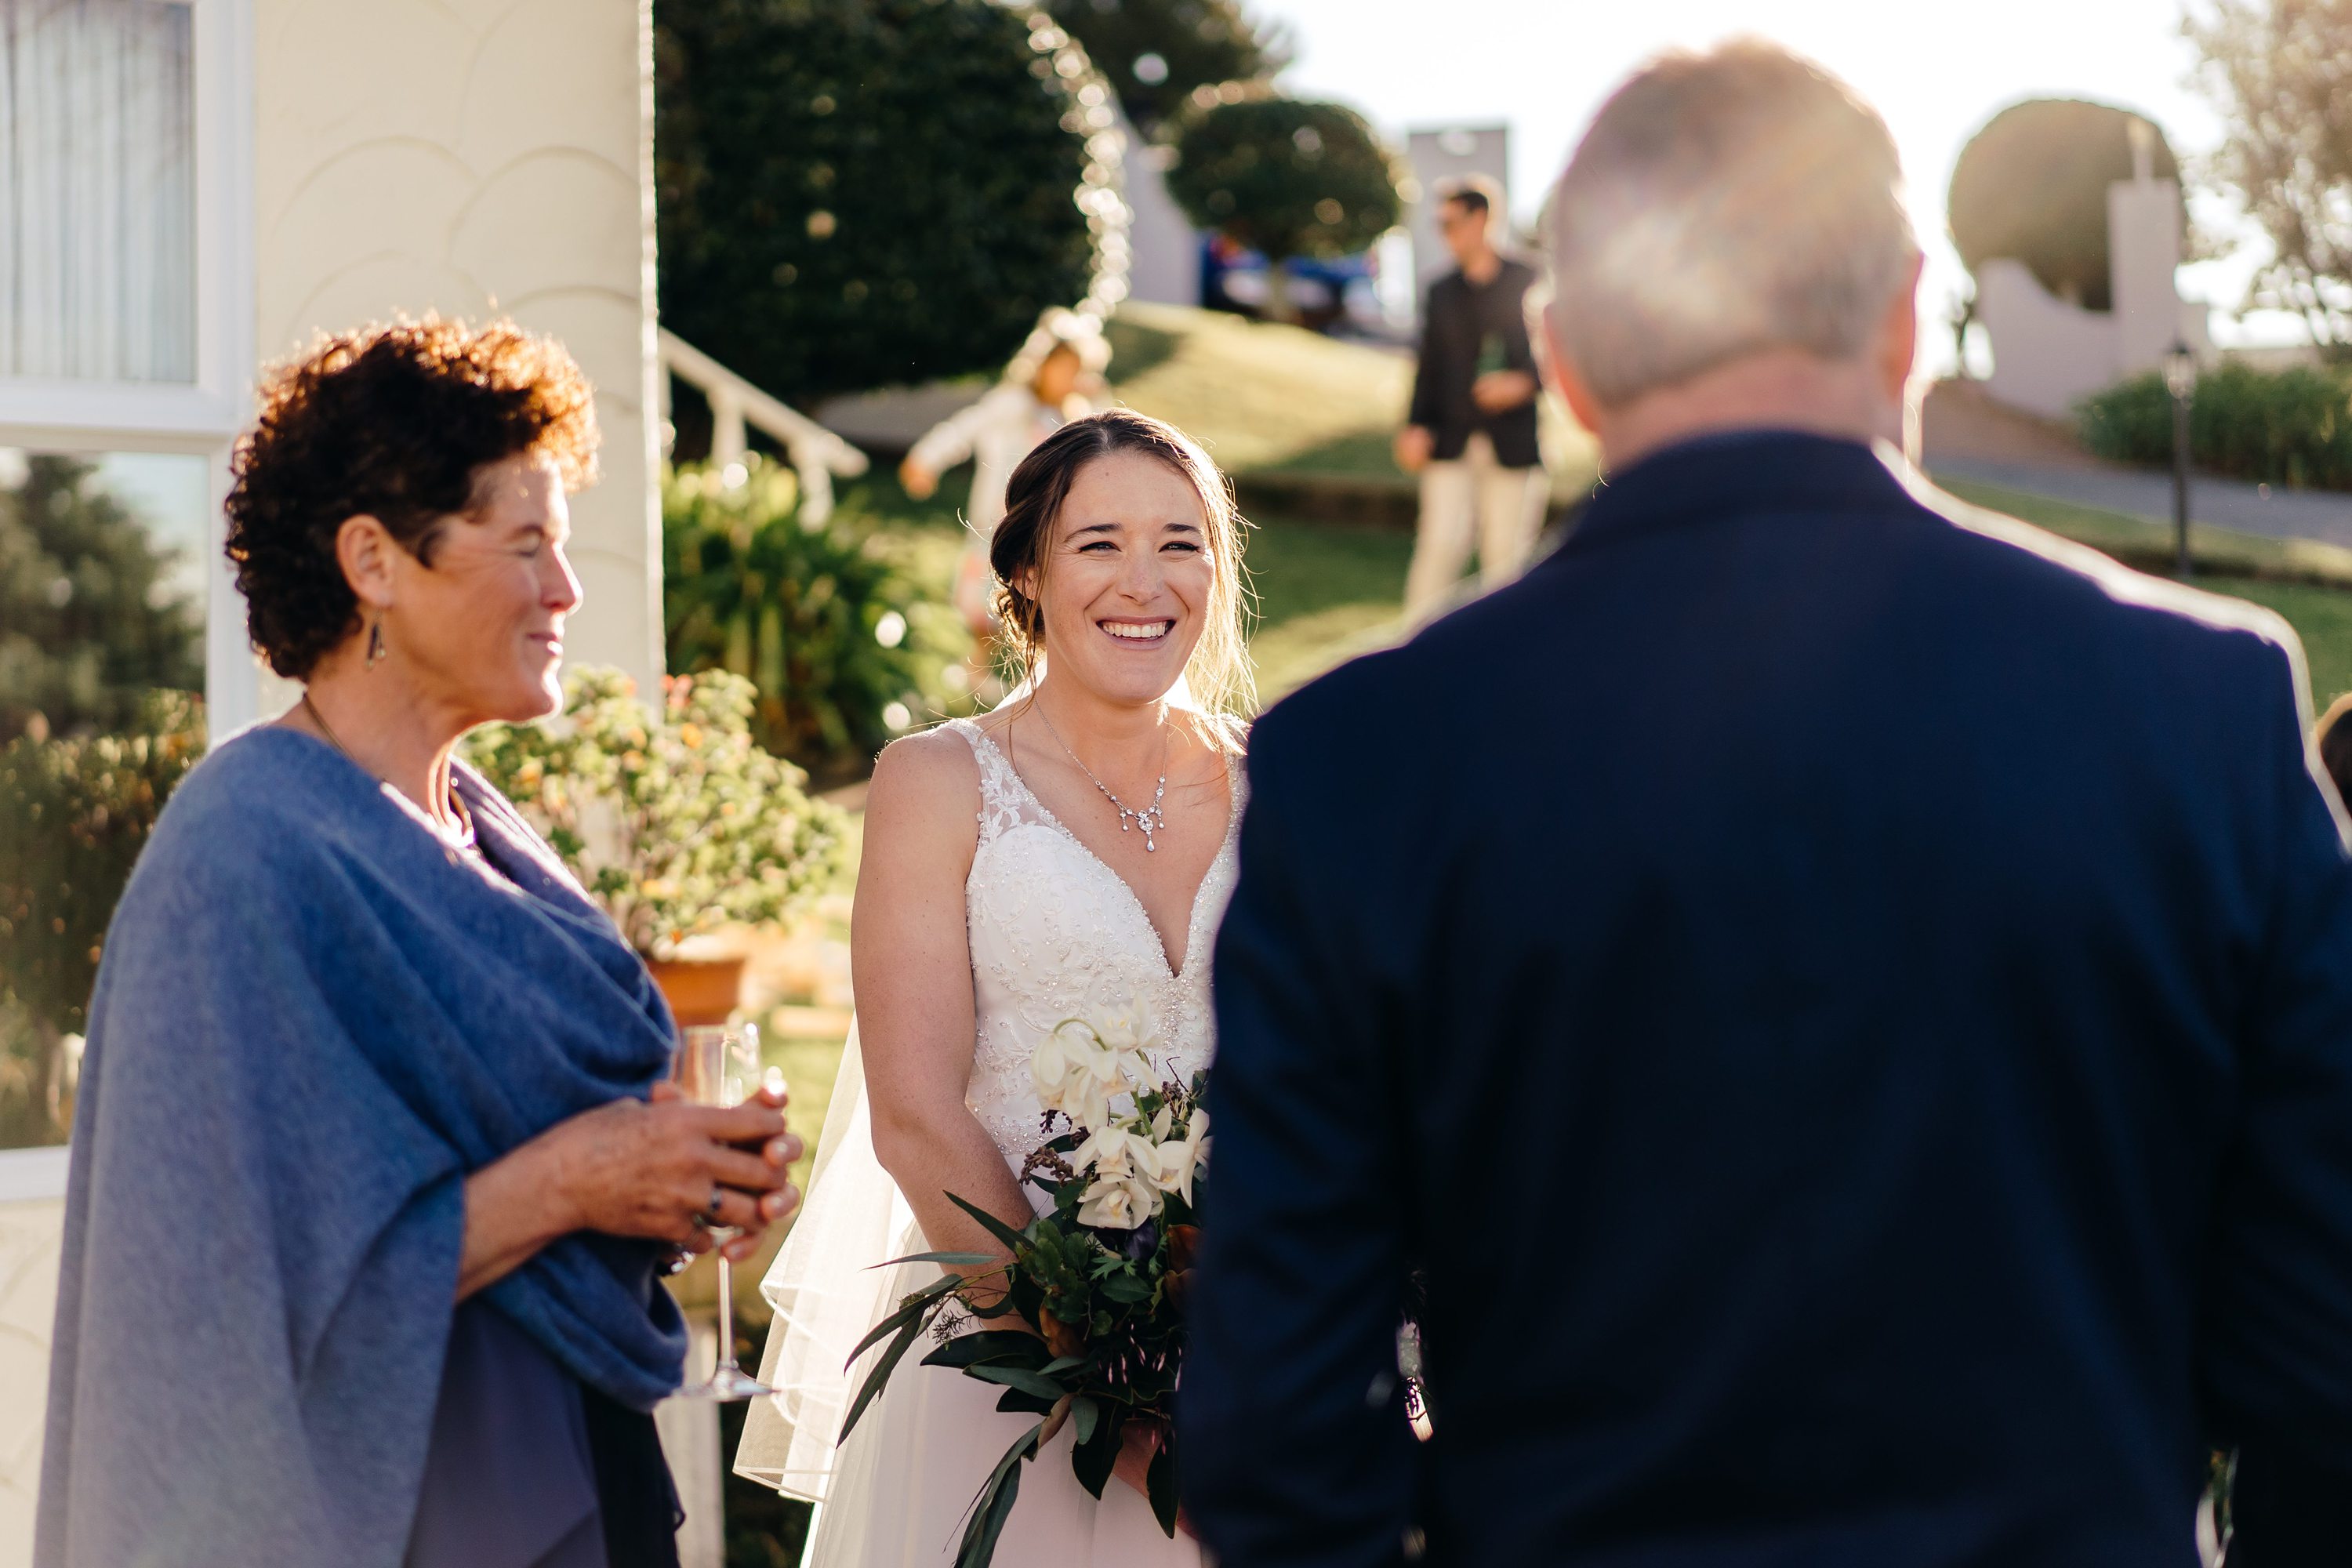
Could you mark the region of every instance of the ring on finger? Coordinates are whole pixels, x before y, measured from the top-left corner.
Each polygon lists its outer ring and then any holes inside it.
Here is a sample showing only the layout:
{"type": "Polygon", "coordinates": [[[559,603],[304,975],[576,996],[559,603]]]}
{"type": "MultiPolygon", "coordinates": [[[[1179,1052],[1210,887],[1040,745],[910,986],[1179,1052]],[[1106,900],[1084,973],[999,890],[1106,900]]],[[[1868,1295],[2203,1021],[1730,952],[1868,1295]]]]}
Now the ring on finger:
{"type": "Polygon", "coordinates": [[[724,1194],[723,1188],[719,1184],[714,1183],[712,1186],[710,1195],[703,1212],[710,1223],[716,1224],[719,1217],[724,1194]]]}

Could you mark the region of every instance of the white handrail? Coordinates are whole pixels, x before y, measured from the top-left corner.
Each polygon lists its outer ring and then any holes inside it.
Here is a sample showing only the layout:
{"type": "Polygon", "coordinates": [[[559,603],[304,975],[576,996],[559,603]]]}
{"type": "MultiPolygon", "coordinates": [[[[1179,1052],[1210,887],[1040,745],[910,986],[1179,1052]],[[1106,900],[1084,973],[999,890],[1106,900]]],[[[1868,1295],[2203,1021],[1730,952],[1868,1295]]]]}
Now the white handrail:
{"type": "Polygon", "coordinates": [[[713,418],[711,458],[719,466],[742,460],[747,448],[746,424],[758,428],[784,446],[800,484],[799,521],[807,528],[819,528],[828,520],[834,505],[832,477],[856,478],[869,469],[867,456],[835,433],[772,396],[664,328],[658,333],[659,360],[665,374],[675,374],[699,390],[709,403],[713,418]]]}

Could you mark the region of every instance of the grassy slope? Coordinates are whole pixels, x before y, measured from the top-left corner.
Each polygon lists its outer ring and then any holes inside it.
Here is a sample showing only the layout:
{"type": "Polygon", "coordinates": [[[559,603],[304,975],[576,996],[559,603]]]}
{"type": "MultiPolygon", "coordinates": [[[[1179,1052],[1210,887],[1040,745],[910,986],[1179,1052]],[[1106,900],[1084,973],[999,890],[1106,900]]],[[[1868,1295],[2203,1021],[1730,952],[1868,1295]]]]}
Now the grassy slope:
{"type": "MultiPolygon", "coordinates": [[[[1238,475],[1308,475],[1407,488],[1413,482],[1393,464],[1390,447],[1408,408],[1412,378],[1412,359],[1402,352],[1338,341],[1293,327],[1261,323],[1220,312],[1136,303],[1123,308],[1109,327],[1114,353],[1109,378],[1122,403],[1192,432],[1227,471],[1238,475]]],[[[1565,500],[1587,489],[1598,461],[1592,446],[1547,398],[1543,406],[1545,447],[1554,466],[1556,489],[1565,500]]]]}

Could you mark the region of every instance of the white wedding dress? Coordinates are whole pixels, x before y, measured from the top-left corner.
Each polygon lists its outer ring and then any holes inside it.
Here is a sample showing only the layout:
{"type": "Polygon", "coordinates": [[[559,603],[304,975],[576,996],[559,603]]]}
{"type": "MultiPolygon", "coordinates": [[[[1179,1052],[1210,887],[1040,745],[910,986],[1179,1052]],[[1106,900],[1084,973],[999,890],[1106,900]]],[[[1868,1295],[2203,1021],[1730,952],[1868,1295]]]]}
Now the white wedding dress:
{"type": "MultiPolygon", "coordinates": [[[[911,1349],[845,1446],[833,1447],[849,1397],[875,1352],[845,1377],[840,1370],[850,1348],[905,1295],[939,1274],[929,1264],[876,1271],[873,1263],[928,1249],[905,1204],[874,1158],[854,1037],[822,1137],[807,1206],[763,1286],[777,1310],[761,1372],[780,1394],[753,1406],[736,1470],[819,1504],[807,1563],[818,1568],[881,1568],[952,1563],[970,1505],[999,1458],[1035,1417],[997,1412],[996,1391],[953,1370],[919,1365],[925,1344],[911,1349]]],[[[1157,1029],[1156,1059],[1185,1077],[1210,1063],[1209,948],[1234,881],[1239,770],[1225,837],[1195,897],[1178,968],[1171,972],[1160,938],[1131,888],[1043,807],[997,746],[971,721],[949,724],[971,743],[980,766],[979,841],[965,891],[978,1028],[966,1102],[1015,1171],[1042,1138],[1029,1062],[1034,1044],[1059,1022],[1096,1008],[1141,1002],[1157,1029]]],[[[997,1563],[1078,1568],[1199,1568],[1200,1551],[1188,1538],[1164,1536],[1141,1494],[1114,1479],[1098,1502],[1078,1485],[1069,1465],[1074,1433],[1066,1426],[1023,1472],[1019,1498],[997,1546],[997,1563]]]]}

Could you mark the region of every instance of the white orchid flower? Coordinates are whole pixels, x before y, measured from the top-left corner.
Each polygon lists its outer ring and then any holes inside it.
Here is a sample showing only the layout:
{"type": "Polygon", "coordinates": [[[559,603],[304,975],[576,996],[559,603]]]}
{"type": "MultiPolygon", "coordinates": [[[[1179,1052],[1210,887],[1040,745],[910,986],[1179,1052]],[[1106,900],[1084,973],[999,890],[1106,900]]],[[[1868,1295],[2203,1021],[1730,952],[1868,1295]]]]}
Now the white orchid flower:
{"type": "Polygon", "coordinates": [[[1106,1177],[1146,1177],[1157,1168],[1158,1156],[1155,1145],[1126,1125],[1115,1121],[1096,1131],[1073,1156],[1078,1167],[1106,1177]]]}
{"type": "Polygon", "coordinates": [[[1135,1229],[1159,1212],[1164,1202],[1150,1183],[1135,1174],[1101,1176],[1086,1190],[1077,1216],[1081,1225],[1113,1229],[1135,1229]]]}
{"type": "Polygon", "coordinates": [[[1193,1201],[1193,1186],[1196,1173],[1203,1159],[1208,1121],[1205,1111],[1194,1109],[1183,1137],[1158,1142],[1150,1168],[1159,1190],[1179,1194],[1189,1206],[1193,1201]]]}

